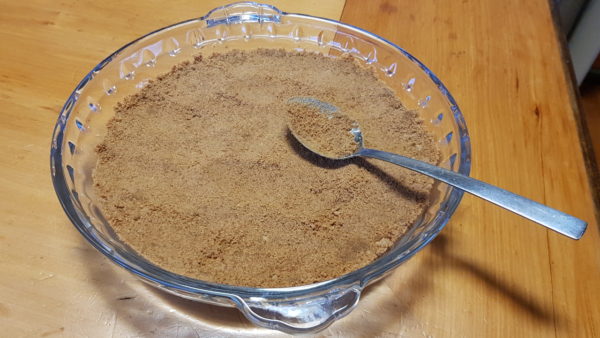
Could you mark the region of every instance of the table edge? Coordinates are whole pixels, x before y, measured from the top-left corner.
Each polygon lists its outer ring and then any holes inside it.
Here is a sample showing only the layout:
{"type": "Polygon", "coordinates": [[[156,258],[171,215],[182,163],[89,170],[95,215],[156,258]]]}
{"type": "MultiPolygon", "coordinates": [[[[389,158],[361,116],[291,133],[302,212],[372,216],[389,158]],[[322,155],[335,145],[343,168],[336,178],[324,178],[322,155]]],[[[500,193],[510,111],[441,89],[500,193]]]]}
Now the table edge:
{"type": "Polygon", "coordinates": [[[560,26],[560,18],[558,8],[551,0],[546,0],[550,9],[554,32],[556,38],[559,46],[559,50],[561,58],[562,70],[565,76],[569,98],[569,102],[573,112],[584,162],[589,187],[594,207],[594,216],[596,221],[596,225],[600,230],[600,174],[598,164],[595,157],[589,130],[582,113],[583,110],[580,95],[576,81],[573,65],[566,38],[560,26]]]}

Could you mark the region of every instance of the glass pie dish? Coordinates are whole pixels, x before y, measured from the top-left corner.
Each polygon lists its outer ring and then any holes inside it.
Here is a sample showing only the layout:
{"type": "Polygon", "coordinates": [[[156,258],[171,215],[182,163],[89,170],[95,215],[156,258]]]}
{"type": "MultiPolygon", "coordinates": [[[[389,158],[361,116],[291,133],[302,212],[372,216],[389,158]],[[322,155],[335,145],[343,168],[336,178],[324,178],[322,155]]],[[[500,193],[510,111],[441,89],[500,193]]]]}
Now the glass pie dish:
{"type": "Polygon", "coordinates": [[[95,146],[101,142],[106,132],[106,124],[115,114],[113,108],[117,102],[141,89],[152,79],[167,72],[174,66],[197,55],[208,55],[233,49],[271,48],[319,52],[330,57],[351,56],[377,69],[377,76],[392,89],[408,109],[417,110],[426,127],[437,140],[442,154],[441,166],[468,176],[470,168],[470,142],[463,116],[449,92],[431,71],[407,52],[382,38],[353,26],[322,18],[283,12],[272,6],[250,2],[241,2],[214,9],[204,16],[172,25],[148,34],[122,47],[97,65],[77,86],[64,105],[55,127],[51,147],[51,175],[57,195],[66,213],[75,226],[92,245],[114,262],[153,286],[185,298],[223,306],[236,306],[253,324],[290,333],[304,333],[322,330],[354,309],[365,287],[386,275],[429,243],[443,228],[459,204],[463,192],[441,183],[435,183],[426,211],[395,244],[389,251],[371,264],[335,279],[308,285],[285,288],[252,288],[218,284],[190,278],[167,271],[151,263],[120,241],[102,214],[93,191],[92,173],[96,163],[95,146]]]}

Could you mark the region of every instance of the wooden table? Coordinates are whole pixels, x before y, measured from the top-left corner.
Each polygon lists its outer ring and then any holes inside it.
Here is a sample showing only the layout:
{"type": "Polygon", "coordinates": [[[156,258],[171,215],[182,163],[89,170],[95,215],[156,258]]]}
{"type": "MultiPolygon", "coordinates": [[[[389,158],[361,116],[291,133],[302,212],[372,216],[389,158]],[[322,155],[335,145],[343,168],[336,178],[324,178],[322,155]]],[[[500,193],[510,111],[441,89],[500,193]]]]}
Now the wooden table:
{"type": "MultiPolygon", "coordinates": [[[[600,242],[589,160],[576,95],[547,0],[421,1],[302,0],[273,2],[281,9],[337,19],[370,30],[404,47],[428,66],[441,78],[459,103],[468,124],[473,146],[472,176],[506,188],[589,221],[588,231],[580,241],[572,241],[473,197],[466,196],[444,231],[432,244],[382,282],[370,287],[354,312],[321,334],[325,336],[376,336],[567,337],[600,336],[600,242]]],[[[181,300],[149,288],[116,267],[84,241],[62,211],[51,185],[48,160],[51,132],[61,106],[80,78],[106,55],[137,36],[175,22],[202,15],[222,1],[141,1],[130,3],[115,1],[3,1],[0,13],[0,159],[0,335],[9,337],[24,336],[196,336],[279,335],[251,325],[237,311],[181,300]]]]}

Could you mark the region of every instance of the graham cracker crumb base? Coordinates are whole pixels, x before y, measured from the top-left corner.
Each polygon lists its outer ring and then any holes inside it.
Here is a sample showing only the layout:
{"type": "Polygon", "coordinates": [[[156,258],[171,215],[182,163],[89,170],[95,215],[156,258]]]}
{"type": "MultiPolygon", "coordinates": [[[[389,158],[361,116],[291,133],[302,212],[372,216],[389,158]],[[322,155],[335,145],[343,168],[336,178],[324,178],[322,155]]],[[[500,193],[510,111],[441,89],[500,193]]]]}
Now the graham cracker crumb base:
{"type": "Polygon", "coordinates": [[[147,259],[169,271],[210,282],[253,287],[284,287],[308,284],[335,278],[367,265],[389,249],[393,244],[422,213],[433,183],[432,179],[388,163],[357,158],[343,161],[328,160],[313,154],[294,139],[286,125],[287,100],[292,97],[313,97],[335,105],[360,124],[367,147],[394,152],[436,164],[439,158],[439,150],[415,112],[406,110],[393,92],[368,69],[361,67],[352,58],[332,58],[313,53],[261,49],[249,52],[233,51],[184,63],[153,81],[135,95],[126,98],[115,107],[116,115],[109,123],[105,140],[97,147],[98,161],[94,174],[95,187],[104,215],[120,238],[147,259]]]}

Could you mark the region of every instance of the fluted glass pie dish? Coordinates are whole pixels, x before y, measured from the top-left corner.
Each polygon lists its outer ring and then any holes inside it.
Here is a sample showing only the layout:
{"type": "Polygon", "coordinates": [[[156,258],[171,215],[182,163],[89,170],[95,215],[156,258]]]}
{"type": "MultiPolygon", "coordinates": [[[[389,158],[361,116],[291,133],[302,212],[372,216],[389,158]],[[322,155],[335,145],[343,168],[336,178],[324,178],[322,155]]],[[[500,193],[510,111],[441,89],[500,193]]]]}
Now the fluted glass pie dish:
{"type": "Polygon", "coordinates": [[[175,274],[152,264],[119,240],[102,214],[93,191],[92,172],[96,162],[95,146],[103,140],[107,123],[114,115],[113,106],[125,97],[139,90],[152,79],[169,71],[173,66],[196,56],[235,49],[278,48],[319,52],[332,57],[349,55],[377,69],[377,76],[392,88],[408,109],[417,109],[426,127],[437,139],[442,156],[440,166],[468,175],[470,168],[470,144],[465,122],[452,96],[432,72],[404,50],[380,37],[355,27],[335,21],[299,14],[285,13],[272,6],[244,1],[214,9],[205,16],[172,25],[146,35],[119,49],[95,67],[77,86],[63,107],[54,130],[51,148],[51,174],[58,197],[66,213],[75,226],[92,245],[114,262],[150,284],[181,297],[222,306],[235,306],[251,321],[258,325],[291,333],[314,332],[323,329],[352,310],[356,305],[364,288],[410,258],[433,239],[446,224],[461,200],[462,192],[441,183],[436,183],[427,208],[420,219],[395,244],[391,250],[371,264],[336,279],[309,285],[286,288],[248,288],[211,283],[175,274]]]}

